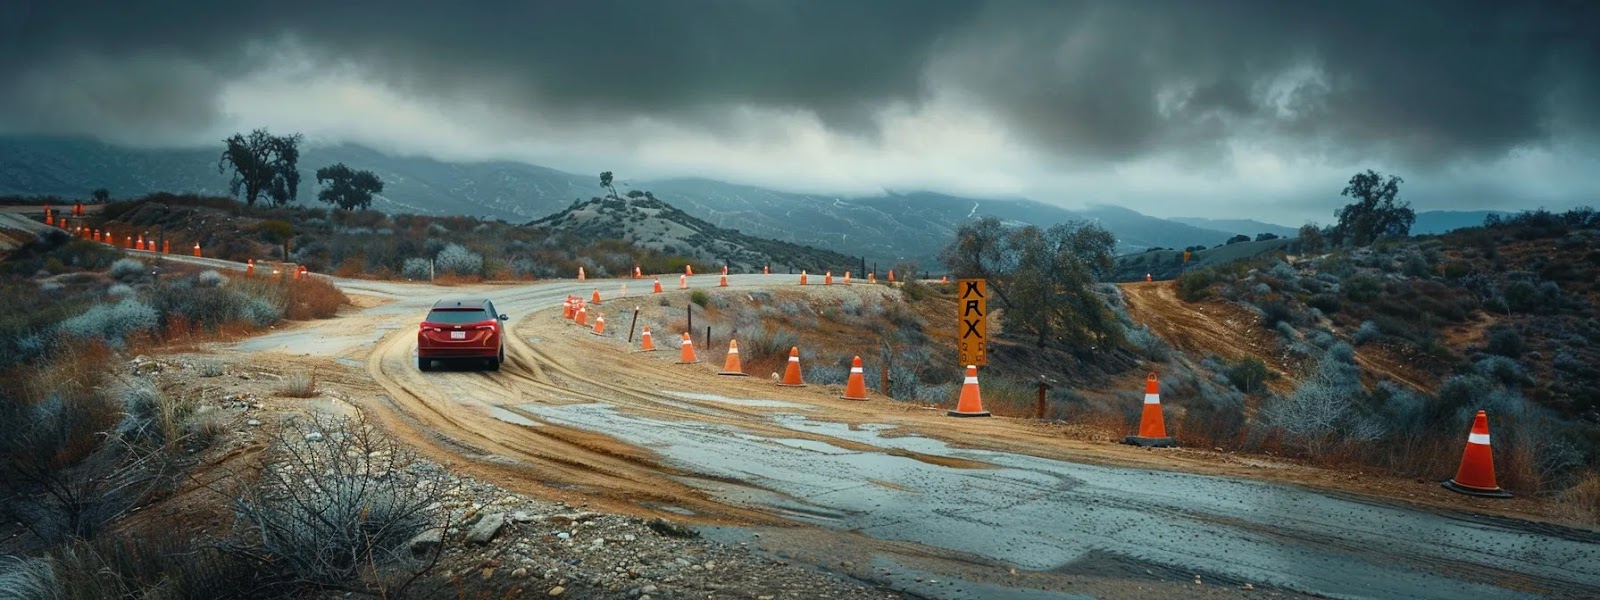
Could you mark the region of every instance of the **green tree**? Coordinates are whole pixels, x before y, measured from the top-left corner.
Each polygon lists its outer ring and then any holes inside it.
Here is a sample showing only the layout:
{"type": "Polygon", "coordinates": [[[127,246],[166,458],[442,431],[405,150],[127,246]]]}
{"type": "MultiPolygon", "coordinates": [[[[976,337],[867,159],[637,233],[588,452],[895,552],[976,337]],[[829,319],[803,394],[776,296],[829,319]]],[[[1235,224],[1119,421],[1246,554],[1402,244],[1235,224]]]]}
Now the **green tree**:
{"type": "Polygon", "coordinates": [[[1334,242],[1340,244],[1347,242],[1357,247],[1366,246],[1383,237],[1405,237],[1415,220],[1415,214],[1407,202],[1396,200],[1402,179],[1396,176],[1389,176],[1386,181],[1378,172],[1369,170],[1353,175],[1340,195],[1357,200],[1335,212],[1339,222],[1332,231],[1334,242]]]}
{"type": "Polygon", "coordinates": [[[1040,347],[1058,344],[1080,353],[1120,339],[1120,329],[1113,315],[1093,291],[1093,284],[1111,269],[1115,237],[1102,227],[1086,222],[1070,222],[1043,229],[1031,226],[1008,230],[996,218],[986,217],[958,228],[956,239],[941,252],[941,259],[956,278],[984,278],[1007,313],[1007,331],[1026,334],[1040,347]]]}
{"type": "Polygon", "coordinates": [[[324,186],[318,193],[318,200],[334,205],[338,208],[347,210],[366,209],[370,207],[373,195],[383,192],[384,185],[380,178],[370,171],[352,169],[341,163],[317,169],[316,176],[318,184],[324,186]]]}
{"type": "Polygon", "coordinates": [[[614,174],[610,171],[604,171],[599,174],[601,188],[607,189],[610,193],[609,197],[614,199],[619,197],[613,184],[614,182],[614,174]]]}
{"type": "Polygon", "coordinates": [[[108,189],[104,188],[98,188],[92,192],[91,196],[95,202],[103,204],[109,202],[110,198],[110,193],[108,189]]]}
{"type": "Polygon", "coordinates": [[[1320,226],[1313,222],[1309,222],[1300,227],[1298,231],[1298,238],[1302,253],[1310,254],[1320,252],[1324,243],[1324,238],[1320,226]]]}
{"type": "Polygon", "coordinates": [[[297,167],[301,135],[273,136],[265,129],[256,129],[247,136],[238,133],[225,140],[226,148],[219,159],[218,172],[225,173],[230,169],[234,172],[230,184],[230,193],[237,195],[241,194],[247,205],[253,205],[264,193],[273,205],[282,205],[296,198],[300,177],[297,167]]]}

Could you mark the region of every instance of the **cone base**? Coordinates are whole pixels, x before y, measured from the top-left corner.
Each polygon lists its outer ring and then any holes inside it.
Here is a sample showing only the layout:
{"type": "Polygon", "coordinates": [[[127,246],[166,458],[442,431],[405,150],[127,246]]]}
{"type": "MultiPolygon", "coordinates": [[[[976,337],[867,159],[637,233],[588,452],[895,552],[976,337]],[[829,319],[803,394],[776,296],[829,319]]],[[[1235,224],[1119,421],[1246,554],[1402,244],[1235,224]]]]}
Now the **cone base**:
{"type": "Polygon", "coordinates": [[[742,377],[749,376],[745,373],[739,372],[720,372],[716,375],[725,376],[735,376],[742,377]]]}
{"type": "Polygon", "coordinates": [[[1502,489],[1497,488],[1492,490],[1488,490],[1465,486],[1456,482],[1452,479],[1441,483],[1442,487],[1458,493],[1475,496],[1497,498],[1513,498],[1512,494],[1502,489]]]}
{"type": "Polygon", "coordinates": [[[866,401],[871,399],[865,396],[859,397],[851,397],[847,395],[842,395],[838,398],[842,399],[856,401],[866,401]]]}
{"type": "Polygon", "coordinates": [[[1154,437],[1126,436],[1122,443],[1143,447],[1177,447],[1175,440],[1171,437],[1154,437]]]}
{"type": "Polygon", "coordinates": [[[778,383],[777,385],[781,387],[806,387],[806,384],[803,383],[799,384],[794,384],[778,383]]]}
{"type": "Polygon", "coordinates": [[[656,349],[650,349],[646,350],[636,350],[633,352],[655,352],[658,350],[656,349]]]}
{"type": "Polygon", "coordinates": [[[598,333],[591,331],[591,335],[605,337],[609,334],[603,333],[598,333]]]}
{"type": "Polygon", "coordinates": [[[947,411],[947,416],[956,417],[991,417],[992,415],[990,411],[965,412],[954,410],[947,411]]]}
{"type": "Polygon", "coordinates": [[[695,360],[697,361],[679,361],[674,364],[697,364],[701,361],[695,360]]]}

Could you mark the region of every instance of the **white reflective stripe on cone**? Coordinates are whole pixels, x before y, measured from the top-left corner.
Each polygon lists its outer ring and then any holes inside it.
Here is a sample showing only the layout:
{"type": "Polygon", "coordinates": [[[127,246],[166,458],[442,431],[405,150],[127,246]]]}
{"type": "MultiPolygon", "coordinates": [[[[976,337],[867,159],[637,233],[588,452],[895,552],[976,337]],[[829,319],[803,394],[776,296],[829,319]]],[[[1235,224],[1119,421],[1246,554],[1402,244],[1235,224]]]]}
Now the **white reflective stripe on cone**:
{"type": "Polygon", "coordinates": [[[978,384],[978,379],[975,377],[967,377],[963,380],[965,385],[974,385],[978,384]]]}
{"type": "Polygon", "coordinates": [[[788,360],[790,361],[788,362],[799,362],[799,357],[795,356],[791,356],[788,360]]]}
{"type": "Polygon", "coordinates": [[[850,369],[850,373],[854,374],[858,373],[862,373],[864,372],[862,368],[860,367],[853,367],[850,369]]]}
{"type": "Polygon", "coordinates": [[[1158,404],[1160,403],[1158,394],[1145,394],[1144,404],[1158,404]]]}
{"type": "Polygon", "coordinates": [[[728,352],[730,354],[738,354],[739,352],[740,351],[736,348],[730,348],[728,352]]]}
{"type": "Polygon", "coordinates": [[[1490,436],[1486,434],[1471,433],[1469,436],[1468,443],[1486,445],[1490,445],[1490,436]]]}

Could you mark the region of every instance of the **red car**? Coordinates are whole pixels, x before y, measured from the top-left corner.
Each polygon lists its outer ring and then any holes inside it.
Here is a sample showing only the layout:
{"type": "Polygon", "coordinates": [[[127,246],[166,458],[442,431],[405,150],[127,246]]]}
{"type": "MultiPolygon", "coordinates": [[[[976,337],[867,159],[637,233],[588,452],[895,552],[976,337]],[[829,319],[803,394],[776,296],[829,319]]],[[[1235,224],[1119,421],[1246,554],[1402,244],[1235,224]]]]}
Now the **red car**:
{"type": "Polygon", "coordinates": [[[432,308],[420,326],[417,336],[417,352],[418,368],[423,371],[431,370],[434,361],[469,359],[483,361],[490,370],[497,370],[504,359],[503,324],[509,317],[497,313],[493,303],[486,299],[440,300],[432,308]]]}

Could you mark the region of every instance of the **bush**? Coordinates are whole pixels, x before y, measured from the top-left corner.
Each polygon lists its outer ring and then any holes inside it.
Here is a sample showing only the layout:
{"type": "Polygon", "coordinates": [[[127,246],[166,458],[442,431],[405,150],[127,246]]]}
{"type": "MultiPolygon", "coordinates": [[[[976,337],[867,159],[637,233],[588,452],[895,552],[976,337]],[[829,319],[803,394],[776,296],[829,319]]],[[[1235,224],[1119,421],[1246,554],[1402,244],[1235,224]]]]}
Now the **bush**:
{"type": "Polygon", "coordinates": [[[440,271],[462,275],[481,275],[484,262],[482,256],[469,250],[462,245],[451,243],[441,250],[436,258],[436,265],[440,271]]]}
{"type": "Polygon", "coordinates": [[[1526,344],[1522,336],[1516,329],[1506,326],[1495,326],[1490,329],[1488,337],[1487,349],[1490,353],[1514,359],[1520,357],[1526,350],[1526,344]]]}
{"type": "Polygon", "coordinates": [[[1378,338],[1382,334],[1377,325],[1372,321],[1363,321],[1352,337],[1357,345],[1362,345],[1370,342],[1378,338]]]}
{"type": "Polygon", "coordinates": [[[197,283],[203,287],[218,287],[227,282],[227,278],[222,274],[215,270],[208,270],[201,273],[197,276],[197,283]]]}
{"type": "Polygon", "coordinates": [[[418,281],[429,280],[432,272],[432,264],[429,260],[422,258],[408,258],[403,263],[401,271],[402,276],[409,280],[418,281]]]}
{"type": "Polygon", "coordinates": [[[1336,313],[1342,308],[1342,304],[1337,294],[1327,293],[1314,294],[1309,300],[1307,304],[1325,313],[1331,314],[1336,313]]]}
{"type": "Polygon", "coordinates": [[[1125,329],[1125,337],[1132,346],[1143,356],[1149,360],[1157,362],[1165,362],[1171,358],[1171,349],[1167,342],[1143,325],[1125,329]]]}
{"type": "Polygon", "coordinates": [[[1293,311],[1285,302],[1279,301],[1268,301],[1262,303],[1259,307],[1263,315],[1262,325],[1268,329],[1276,329],[1280,323],[1287,323],[1292,324],[1293,316],[1293,311]]]}
{"type": "Polygon", "coordinates": [[[1248,357],[1229,364],[1224,373],[1230,383],[1236,389],[1247,394],[1253,394],[1262,390],[1265,382],[1276,378],[1277,374],[1271,371],[1261,359],[1253,357],[1248,357]]]}
{"type": "Polygon", "coordinates": [[[135,291],[132,287],[122,283],[118,283],[110,286],[107,290],[107,295],[114,298],[121,298],[133,295],[135,291]]]}
{"type": "Polygon", "coordinates": [[[1211,292],[1210,287],[1216,280],[1216,274],[1208,269],[1204,270],[1191,271],[1180,276],[1177,280],[1177,294],[1179,298],[1187,302],[1197,302],[1210,296],[1211,292]]]}
{"type": "Polygon", "coordinates": [[[222,376],[225,372],[225,367],[223,363],[217,360],[202,360],[197,362],[196,367],[199,376],[208,378],[222,376]]]}
{"type": "Polygon", "coordinates": [[[138,260],[130,258],[124,258],[118,260],[112,264],[109,270],[109,275],[116,279],[125,281],[140,278],[148,274],[147,268],[145,264],[138,260]]]}
{"type": "Polygon", "coordinates": [[[83,339],[100,339],[119,347],[125,345],[129,336],[137,333],[155,331],[160,322],[160,314],[153,308],[136,298],[126,298],[114,304],[98,304],[78,316],[63,321],[60,325],[62,333],[83,339]]]}
{"type": "Polygon", "coordinates": [[[1346,297],[1353,301],[1363,303],[1375,300],[1382,292],[1382,283],[1376,276],[1366,273],[1361,273],[1347,279],[1344,283],[1343,290],[1346,297]]]}
{"type": "Polygon", "coordinates": [[[1543,299],[1540,294],[1538,288],[1528,281],[1514,281],[1505,286],[1501,294],[1509,311],[1516,313],[1532,313],[1538,311],[1543,306],[1543,299]]]}
{"type": "Polygon", "coordinates": [[[773,328],[763,324],[747,332],[741,332],[740,344],[741,354],[745,359],[752,361],[765,361],[771,359],[786,359],[791,348],[798,346],[799,342],[798,337],[791,331],[773,328]]]}
{"type": "MultiPolygon", "coordinates": [[[[410,458],[390,440],[359,420],[322,416],[310,421],[308,433],[301,434],[292,426],[274,439],[266,457],[271,463],[262,465],[263,481],[235,503],[242,526],[248,527],[265,555],[294,573],[301,581],[347,587],[372,570],[381,580],[387,574],[419,568],[406,546],[409,540],[426,529],[441,526],[428,516],[427,508],[440,490],[405,483],[397,475],[410,458]]],[[[391,596],[405,595],[390,589],[391,596]]]]}
{"type": "Polygon", "coordinates": [[[710,302],[710,297],[708,293],[702,290],[693,290],[690,295],[690,301],[695,304],[703,308],[707,307],[710,302]]]}
{"type": "Polygon", "coordinates": [[[316,382],[314,376],[303,372],[296,372],[284,378],[276,390],[283,396],[295,398],[310,398],[317,395],[316,382]]]}
{"type": "Polygon", "coordinates": [[[1474,371],[1481,376],[1500,383],[1508,387],[1516,387],[1528,384],[1532,382],[1525,369],[1514,360],[1503,356],[1493,355],[1477,361],[1474,365],[1474,371]]]}

